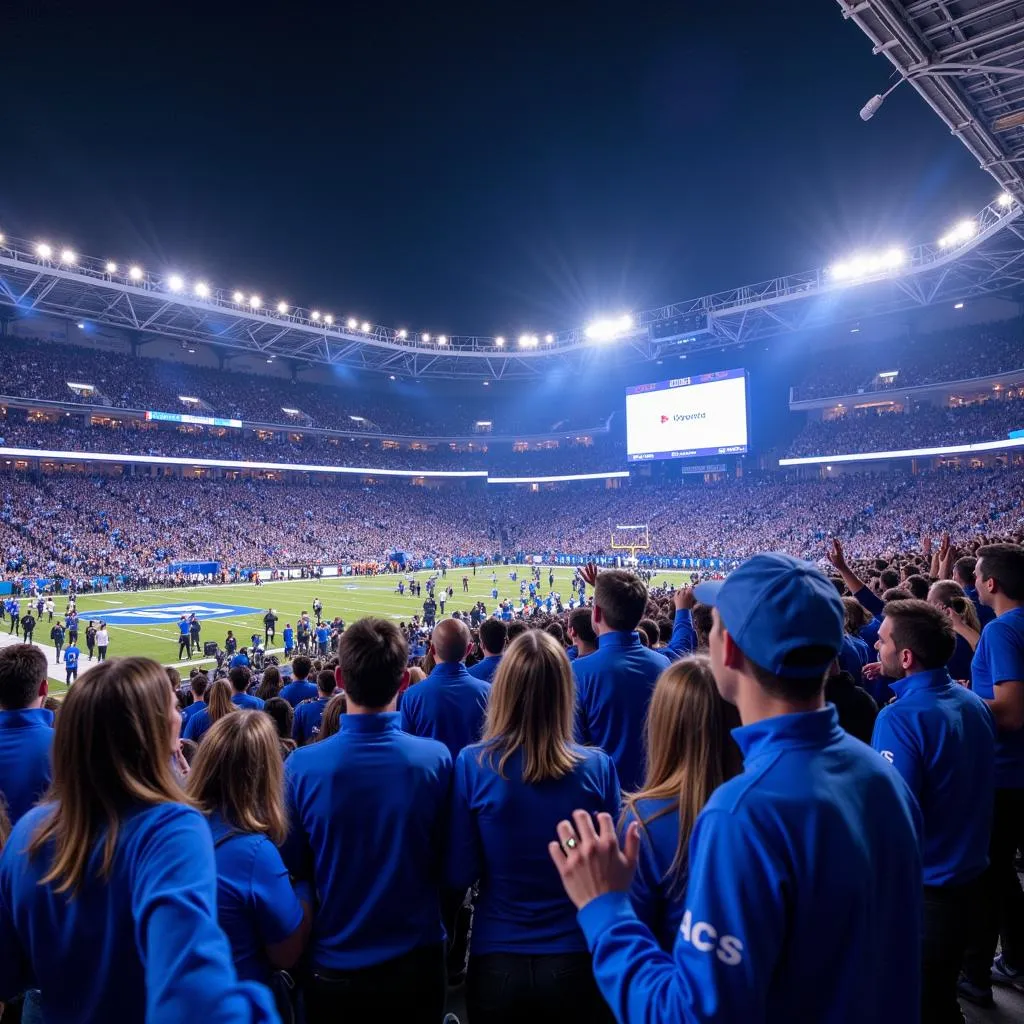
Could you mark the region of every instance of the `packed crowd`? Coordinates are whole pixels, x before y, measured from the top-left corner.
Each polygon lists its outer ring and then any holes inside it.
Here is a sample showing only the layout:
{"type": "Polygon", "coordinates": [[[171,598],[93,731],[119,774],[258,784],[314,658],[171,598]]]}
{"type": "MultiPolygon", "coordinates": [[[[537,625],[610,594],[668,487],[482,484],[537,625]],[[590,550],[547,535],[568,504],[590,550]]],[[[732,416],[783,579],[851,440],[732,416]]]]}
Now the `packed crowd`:
{"type": "Polygon", "coordinates": [[[537,490],[472,484],[425,489],[397,481],[357,487],[343,482],[295,485],[267,481],[189,480],[142,476],[117,478],[6,475],[0,478],[0,550],[7,579],[28,573],[77,575],[149,573],[173,561],[219,561],[224,568],[345,563],[404,551],[411,557],[515,558],[519,555],[610,555],[613,527],[622,523],[649,523],[653,554],[738,560],[762,550],[780,550],[819,561],[831,536],[847,536],[854,555],[912,550],[925,534],[955,522],[955,541],[1019,527],[1024,516],[1024,474],[1012,467],[1005,470],[950,471],[916,475],[843,475],[825,481],[787,481],[773,477],[683,487],[678,481],[641,483],[609,489],[598,483],[537,490]]]}
{"type": "Polygon", "coordinates": [[[1006,439],[1011,430],[1024,429],[1024,398],[1003,398],[950,408],[922,404],[909,412],[865,410],[847,413],[834,419],[809,421],[800,431],[788,448],[787,455],[792,457],[949,446],[1006,439]]]}
{"type": "Polygon", "coordinates": [[[881,345],[848,345],[829,354],[833,357],[814,361],[794,389],[794,397],[798,400],[832,397],[972,379],[1024,369],[1024,324],[1016,321],[991,325],[986,328],[971,327],[888,341],[881,345]],[[880,378],[878,374],[899,371],[895,377],[880,378]]]}
{"type": "Polygon", "coordinates": [[[414,436],[473,435],[478,421],[492,421],[492,432],[540,433],[553,430],[594,428],[610,417],[612,409],[594,411],[587,402],[575,403],[572,393],[561,395],[557,410],[538,417],[535,407],[528,415],[512,404],[496,418],[494,403],[483,397],[475,401],[462,396],[410,398],[406,395],[373,397],[364,384],[331,380],[336,370],[326,365],[307,372],[312,377],[297,382],[231,369],[218,369],[134,356],[125,353],[45,341],[5,338],[0,343],[3,362],[3,395],[55,401],[84,402],[115,408],[193,413],[267,424],[307,423],[321,428],[348,431],[389,432],[414,436]],[[92,397],[70,390],[68,382],[90,385],[96,391],[92,397]],[[199,399],[203,408],[187,407],[179,400],[181,395],[199,399]],[[289,418],[282,409],[297,409],[301,416],[289,418]]]}
{"type": "Polygon", "coordinates": [[[469,470],[511,475],[596,472],[620,469],[625,463],[625,448],[607,435],[595,434],[587,444],[571,438],[560,440],[557,447],[516,450],[511,444],[489,445],[482,439],[479,447],[454,449],[443,445],[394,447],[394,443],[365,438],[358,439],[276,433],[261,437],[254,431],[227,428],[220,432],[195,428],[181,431],[128,420],[117,427],[96,425],[84,427],[62,422],[52,424],[25,420],[10,409],[6,418],[0,419],[0,442],[9,447],[281,463],[417,470],[469,470]]]}
{"type": "Polygon", "coordinates": [[[786,1020],[958,1024],[961,1000],[992,1007],[994,984],[1024,988],[1024,897],[1013,861],[1024,840],[1024,551],[1019,523],[957,545],[949,534],[972,534],[970,521],[900,553],[857,558],[836,539],[827,546],[827,571],[783,554],[756,554],[722,581],[655,591],[629,571],[582,569],[585,607],[527,621],[441,619],[412,668],[406,635],[389,619],[338,623],[318,652],[253,674],[241,651],[212,675],[196,668],[183,688],[177,672],[142,658],[110,659],[82,673],[59,705],[48,699],[47,658],[30,644],[0,649],[0,996],[30,1021],[396,1021],[442,1024],[452,987],[464,985],[469,1024],[566,1020],[641,1022],[786,1020]]]}

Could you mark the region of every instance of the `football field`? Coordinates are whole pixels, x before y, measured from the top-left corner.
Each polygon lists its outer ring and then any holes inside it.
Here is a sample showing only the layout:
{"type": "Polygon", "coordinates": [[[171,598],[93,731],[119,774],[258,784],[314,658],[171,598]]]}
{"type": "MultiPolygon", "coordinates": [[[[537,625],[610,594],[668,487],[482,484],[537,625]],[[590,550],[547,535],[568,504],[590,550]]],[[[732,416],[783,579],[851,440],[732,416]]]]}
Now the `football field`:
{"type": "MultiPolygon", "coordinates": [[[[89,667],[83,634],[89,619],[107,621],[110,638],[108,657],[135,655],[148,656],[168,665],[182,665],[178,658],[178,616],[195,612],[202,625],[200,642],[216,641],[222,649],[227,631],[232,630],[240,646],[249,646],[252,633],[264,634],[263,617],[269,607],[278,615],[277,640],[269,645],[271,653],[282,646],[282,631],[288,622],[294,626],[302,610],[312,614],[312,599],[321,598],[325,620],[340,616],[348,623],[369,615],[404,621],[421,612],[426,590],[418,598],[396,593],[398,581],[414,578],[424,583],[435,572],[431,570],[407,575],[353,576],[271,583],[206,586],[143,591],[135,593],[113,592],[81,595],[77,602],[80,621],[79,646],[82,651],[81,671],[89,667]]],[[[530,579],[530,566],[478,567],[476,577],[471,570],[452,569],[439,582],[452,587],[456,593],[445,606],[446,616],[457,610],[468,611],[477,600],[484,601],[489,612],[493,612],[497,603],[492,597],[492,574],[497,576],[498,597],[519,600],[521,579],[530,579]],[[469,592],[463,592],[462,576],[469,578],[469,592]],[[508,575],[514,567],[519,577],[514,583],[508,575]]],[[[568,603],[575,568],[554,566],[554,589],[568,603]]],[[[654,583],[681,583],[688,580],[688,572],[659,572],[654,583]]],[[[42,614],[34,639],[40,644],[48,646],[50,625],[42,614]]],[[[541,596],[548,593],[548,566],[542,567],[541,596]]],[[[56,679],[63,673],[53,664],[54,692],[64,688],[56,679]]],[[[57,598],[55,617],[64,613],[66,598],[57,598]]],[[[213,660],[196,655],[191,663],[212,664],[213,660]]]]}

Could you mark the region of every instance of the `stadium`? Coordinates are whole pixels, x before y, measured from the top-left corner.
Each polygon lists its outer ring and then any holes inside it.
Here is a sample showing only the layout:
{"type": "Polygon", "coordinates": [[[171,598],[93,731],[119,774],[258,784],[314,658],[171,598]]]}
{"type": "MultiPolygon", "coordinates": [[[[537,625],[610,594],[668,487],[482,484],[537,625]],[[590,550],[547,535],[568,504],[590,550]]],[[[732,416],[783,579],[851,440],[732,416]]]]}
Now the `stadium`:
{"type": "MultiPolygon", "coordinates": [[[[193,218],[136,218],[48,215],[7,188],[0,198],[0,664],[0,715],[47,715],[46,755],[92,702],[143,692],[146,671],[175,685],[172,793],[162,768],[110,768],[110,777],[147,776],[125,800],[169,808],[182,790],[211,823],[213,912],[188,926],[211,943],[193,985],[154,981],[159,954],[122,940],[136,979],[116,996],[99,966],[75,975],[83,1002],[40,974],[39,951],[22,933],[25,861],[8,848],[0,861],[0,957],[33,967],[0,974],[0,994],[20,1020],[171,1020],[224,1010],[223,1020],[550,1020],[576,1004],[593,1020],[1017,1020],[1024,1011],[1024,897],[1017,874],[1024,844],[1024,593],[1017,587],[1024,535],[1024,11],[1004,0],[839,1],[828,14],[877,90],[858,111],[864,136],[892,115],[915,131],[949,133],[887,232],[866,210],[871,189],[790,218],[791,249],[812,254],[798,273],[732,252],[730,264],[761,267],[761,279],[684,297],[586,284],[586,245],[551,258],[573,285],[502,309],[465,334],[464,292],[426,299],[398,273],[367,297],[295,283],[305,247],[329,266],[335,248],[406,259],[368,233],[289,228],[290,255],[225,243],[215,198],[193,218]],[[854,821],[857,786],[886,759],[909,784],[880,799],[890,833],[859,823],[851,834],[870,836],[851,864],[869,883],[850,905],[925,951],[913,983],[894,980],[851,929],[849,974],[822,939],[813,981],[784,958],[735,986],[726,973],[756,946],[811,956],[807,928],[842,932],[842,910],[825,925],[795,895],[758,939],[726,920],[740,905],[703,899],[699,871],[746,873],[736,837],[700,848],[702,809],[760,767],[739,734],[772,718],[830,714],[857,749],[799,771],[854,821]],[[350,895],[324,835],[328,744],[339,737],[367,785],[358,805],[330,810],[372,853],[350,895]],[[607,885],[577,898],[571,869],[607,839],[569,816],[578,807],[610,813],[645,894],[626,886],[644,936],[626,941],[612,853],[603,862],[607,885]],[[913,735],[916,789],[893,724],[911,678],[937,671],[958,695],[942,708],[951,733],[913,735]],[[784,673],[751,697],[770,667],[743,644],[762,613],[758,643],[826,649],[824,621],[838,613],[840,638],[817,671],[813,700],[784,673]],[[248,899],[280,910],[249,925],[225,912],[242,872],[220,843],[259,835],[270,881],[248,899]],[[263,719],[263,698],[293,705],[272,717],[285,771],[225,759],[232,719],[263,719]],[[655,780],[657,716],[704,672],[717,711],[676,710],[679,749],[661,759],[676,773],[655,780]],[[569,751],[548,779],[526,767],[530,713],[557,733],[559,680],[568,680],[570,729],[543,749],[569,751]],[[398,733],[395,762],[360,761],[356,719],[371,712],[398,733]],[[887,877],[859,857],[873,841],[895,850],[904,814],[923,837],[887,877]],[[388,766],[428,757],[406,734],[438,740],[450,756],[424,789],[388,766]],[[793,590],[790,575],[732,607],[751,565],[769,573],[780,558],[811,590],[793,590]],[[446,867],[409,885],[385,830],[446,867]],[[506,839],[490,813],[521,814],[520,876],[496,850],[506,839]],[[486,744],[515,734],[513,774],[485,778],[486,744]],[[457,697],[430,708],[430,680],[453,687],[468,687],[457,729],[443,724],[457,697]],[[230,804],[253,777],[281,790],[249,814],[230,804]],[[724,765],[694,805],[696,746],[724,765]],[[46,664],[27,703],[9,703],[16,674],[46,664]],[[336,736],[318,736],[332,693],[345,693],[336,736]],[[533,930],[515,907],[531,905],[529,868],[540,887],[533,930]],[[630,957],[658,962],[649,979],[628,980],[630,957]],[[875,725],[862,735],[847,717],[861,699],[875,725]],[[744,774],[727,757],[724,722],[733,723],[744,774]],[[373,702],[397,650],[396,690],[373,702]],[[601,693],[620,677],[643,701],[601,693]],[[363,312],[388,305],[420,310],[407,318],[363,312]],[[975,714],[991,734],[967,750],[975,714]],[[824,230],[857,201],[849,230],[824,230]],[[949,170],[967,151],[973,178],[949,170]],[[580,792],[552,797],[585,770],[580,792]],[[418,823],[436,797],[437,821],[418,823]],[[311,735],[299,720],[316,704],[311,735]],[[823,237],[804,245],[811,219],[823,237]],[[949,780],[971,776],[970,795],[949,780]]],[[[0,784],[18,840],[46,786],[15,812],[29,755],[0,720],[0,784]]],[[[831,894],[844,888],[823,866],[838,848],[817,837],[796,873],[831,894]]],[[[78,750],[149,749],[154,733],[115,736],[93,720],[78,750]]],[[[485,278],[442,249],[424,258],[472,291],[485,278]]],[[[46,800],[70,801],[69,760],[54,748],[46,800]]],[[[751,175],[743,210],[721,235],[779,199],[751,175]]],[[[54,918],[73,959],[91,940],[87,922],[54,918]]],[[[787,886],[758,860],[749,905],[787,886]]],[[[855,153],[846,174],[817,179],[823,196],[854,181],[855,153]]],[[[93,795],[82,792],[116,826],[118,796],[93,795]]],[[[66,861],[38,885],[90,876],[66,861]]],[[[90,894],[100,901],[112,887],[109,859],[90,894]]],[[[180,845],[207,857],[207,828],[180,845]]],[[[519,302],[531,277],[500,283],[519,302]]],[[[713,145],[700,162],[736,164],[713,145]]],[[[778,14],[794,30],[806,11],[778,14]]]]}

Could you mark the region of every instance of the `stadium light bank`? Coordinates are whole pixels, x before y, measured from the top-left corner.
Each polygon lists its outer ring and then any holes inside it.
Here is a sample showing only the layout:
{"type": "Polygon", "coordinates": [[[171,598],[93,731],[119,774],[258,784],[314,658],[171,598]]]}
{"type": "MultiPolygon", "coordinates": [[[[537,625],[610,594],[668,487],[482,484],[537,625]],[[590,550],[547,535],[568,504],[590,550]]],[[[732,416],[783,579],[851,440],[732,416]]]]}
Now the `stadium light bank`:
{"type": "Polygon", "coordinates": [[[628,334],[634,328],[634,319],[631,313],[625,313],[616,317],[596,319],[586,326],[584,334],[587,339],[594,341],[610,341],[628,334]]]}

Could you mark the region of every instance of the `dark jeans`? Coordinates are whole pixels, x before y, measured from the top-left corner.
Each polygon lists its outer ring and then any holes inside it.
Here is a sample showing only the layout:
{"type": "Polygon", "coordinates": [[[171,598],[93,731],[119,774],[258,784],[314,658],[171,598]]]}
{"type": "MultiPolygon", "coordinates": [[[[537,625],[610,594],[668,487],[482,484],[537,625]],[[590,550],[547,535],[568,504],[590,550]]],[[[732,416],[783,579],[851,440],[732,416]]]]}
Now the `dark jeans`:
{"type": "Polygon", "coordinates": [[[564,1024],[569,1021],[591,1024],[601,1024],[614,1018],[599,992],[592,973],[591,956],[587,953],[533,955],[496,953],[470,957],[466,992],[468,1016],[471,1024],[564,1024]]]}
{"type": "Polygon", "coordinates": [[[990,972],[998,940],[1001,941],[1003,955],[1010,967],[1024,970],[1024,897],[1014,864],[1016,850],[1024,847],[1024,789],[996,789],[993,822],[989,851],[989,866],[982,878],[982,884],[971,917],[968,946],[963,968],[968,979],[977,986],[990,986],[990,972]]]}
{"type": "Polygon", "coordinates": [[[178,658],[181,659],[184,650],[188,658],[191,658],[191,642],[189,637],[181,636],[179,640],[178,654],[178,658]]]}
{"type": "Polygon", "coordinates": [[[102,661],[106,660],[107,649],[108,649],[106,645],[98,647],[98,660],[102,661]]]}
{"type": "Polygon", "coordinates": [[[444,944],[416,948],[409,953],[380,964],[351,971],[337,971],[313,968],[304,985],[306,1024],[354,1024],[388,1022],[407,1024],[439,1024],[443,1020],[447,991],[444,944]]]}
{"type": "Polygon", "coordinates": [[[971,910],[977,898],[980,880],[965,885],[936,887],[925,886],[923,904],[922,967],[921,982],[921,1021],[930,1024],[961,1024],[963,1017],[957,999],[957,983],[966,947],[971,910]]]}

